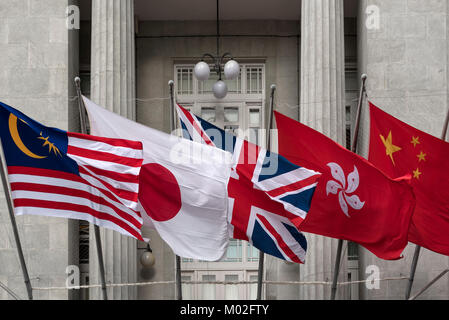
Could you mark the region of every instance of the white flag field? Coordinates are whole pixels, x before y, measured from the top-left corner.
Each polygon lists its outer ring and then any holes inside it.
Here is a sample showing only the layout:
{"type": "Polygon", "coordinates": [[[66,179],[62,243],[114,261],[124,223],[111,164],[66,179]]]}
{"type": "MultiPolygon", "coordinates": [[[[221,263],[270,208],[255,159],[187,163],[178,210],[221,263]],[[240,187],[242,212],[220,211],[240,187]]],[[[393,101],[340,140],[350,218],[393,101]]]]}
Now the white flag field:
{"type": "Polygon", "coordinates": [[[144,159],[139,178],[139,209],[141,213],[144,225],[157,230],[162,239],[171,247],[175,254],[183,257],[211,261],[219,260],[226,253],[229,237],[227,214],[228,203],[227,186],[231,171],[231,154],[223,150],[171,135],[145,126],[120,116],[97,105],[83,96],[84,101],[89,117],[91,134],[105,137],[137,140],[143,142],[144,159]]]}

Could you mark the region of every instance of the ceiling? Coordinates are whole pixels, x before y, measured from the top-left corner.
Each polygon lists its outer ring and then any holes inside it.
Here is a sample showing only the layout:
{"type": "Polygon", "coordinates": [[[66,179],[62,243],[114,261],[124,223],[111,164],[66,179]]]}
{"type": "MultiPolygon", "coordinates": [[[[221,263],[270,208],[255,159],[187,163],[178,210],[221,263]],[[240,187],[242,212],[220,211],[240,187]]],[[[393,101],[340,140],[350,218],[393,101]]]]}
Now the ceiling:
{"type": "MultiPolygon", "coordinates": [[[[220,20],[299,20],[301,11],[301,0],[220,0],[220,20]]],[[[134,0],[135,4],[135,13],[141,20],[216,20],[216,0],[134,0]]],[[[353,17],[357,16],[357,0],[345,0],[345,17],[353,17]]],[[[81,16],[82,20],[90,20],[91,7],[91,0],[80,0],[81,12],[81,16]]]]}

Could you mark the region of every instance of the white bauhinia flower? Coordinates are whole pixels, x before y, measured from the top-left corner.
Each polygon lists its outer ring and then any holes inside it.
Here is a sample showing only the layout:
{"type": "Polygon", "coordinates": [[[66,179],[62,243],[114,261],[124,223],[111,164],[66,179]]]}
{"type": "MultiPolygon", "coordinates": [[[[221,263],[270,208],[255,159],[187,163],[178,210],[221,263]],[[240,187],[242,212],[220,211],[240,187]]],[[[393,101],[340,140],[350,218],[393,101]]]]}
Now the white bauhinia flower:
{"type": "Polygon", "coordinates": [[[326,194],[338,194],[338,198],[340,206],[344,214],[349,218],[349,206],[355,210],[361,210],[365,203],[361,201],[357,195],[350,195],[356,191],[359,185],[359,174],[357,169],[354,165],[354,171],[349,174],[347,180],[347,188],[346,185],[346,180],[344,172],[340,165],[332,162],[327,164],[331,170],[332,177],[338,181],[330,180],[328,181],[326,187],[326,194]]]}

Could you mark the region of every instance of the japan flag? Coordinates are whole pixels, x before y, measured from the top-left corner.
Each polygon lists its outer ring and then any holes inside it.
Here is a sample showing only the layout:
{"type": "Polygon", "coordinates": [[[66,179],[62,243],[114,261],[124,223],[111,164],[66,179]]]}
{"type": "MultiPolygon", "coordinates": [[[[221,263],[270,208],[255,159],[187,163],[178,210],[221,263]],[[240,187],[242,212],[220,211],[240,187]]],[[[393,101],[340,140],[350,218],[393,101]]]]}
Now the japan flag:
{"type": "Polygon", "coordinates": [[[96,105],[87,98],[83,97],[89,117],[92,134],[110,137],[130,138],[143,142],[144,160],[139,179],[139,209],[145,225],[156,229],[162,238],[172,249],[174,253],[182,257],[210,261],[217,261],[225,254],[229,239],[227,216],[228,203],[227,186],[231,171],[231,154],[223,150],[184,139],[150,128],[127,119],[96,105]]]}

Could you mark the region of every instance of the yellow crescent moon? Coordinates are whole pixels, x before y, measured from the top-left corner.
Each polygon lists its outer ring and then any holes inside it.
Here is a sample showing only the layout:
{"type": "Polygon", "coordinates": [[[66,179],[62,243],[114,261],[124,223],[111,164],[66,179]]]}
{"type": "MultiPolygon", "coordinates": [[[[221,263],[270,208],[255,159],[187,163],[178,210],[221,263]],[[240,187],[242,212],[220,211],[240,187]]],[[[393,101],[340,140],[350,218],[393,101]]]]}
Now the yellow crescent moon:
{"type": "Polygon", "coordinates": [[[39,159],[43,159],[47,157],[45,156],[40,156],[35,154],[28,149],[23,142],[20,137],[17,126],[17,119],[18,119],[15,115],[11,113],[9,119],[9,130],[12,138],[14,142],[21,151],[28,156],[34,158],[39,159]]]}

